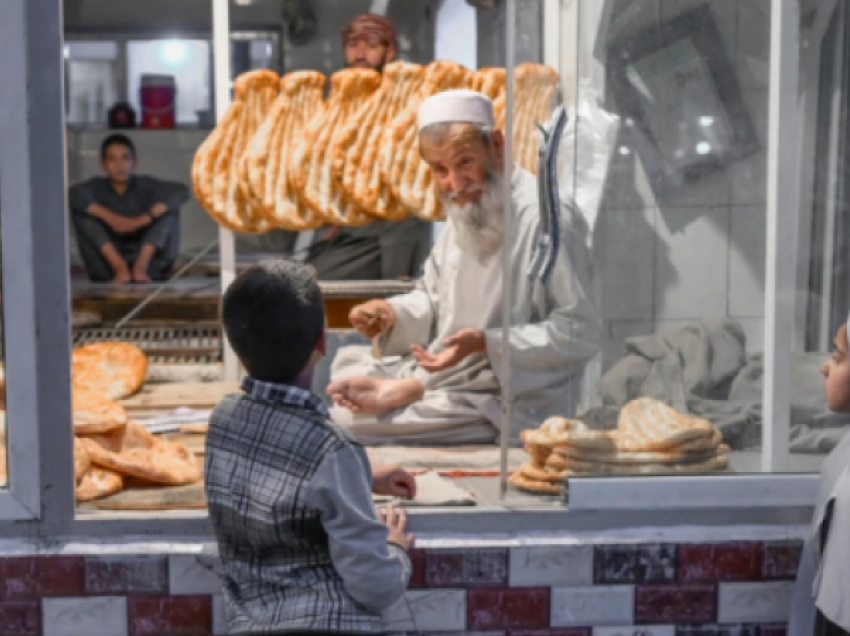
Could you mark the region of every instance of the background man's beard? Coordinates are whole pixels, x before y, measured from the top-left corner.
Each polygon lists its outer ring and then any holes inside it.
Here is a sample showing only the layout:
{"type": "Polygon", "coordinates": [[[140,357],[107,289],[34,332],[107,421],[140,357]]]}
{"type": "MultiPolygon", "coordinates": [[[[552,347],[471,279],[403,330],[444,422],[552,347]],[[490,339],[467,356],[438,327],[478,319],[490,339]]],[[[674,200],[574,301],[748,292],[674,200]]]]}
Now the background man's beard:
{"type": "MultiPolygon", "coordinates": [[[[456,203],[457,194],[441,196],[447,215],[455,230],[455,240],[457,247],[463,251],[473,253],[481,257],[491,256],[501,248],[504,240],[502,177],[497,171],[490,171],[480,189],[481,195],[479,202],[456,203]]],[[[476,190],[467,190],[464,194],[468,194],[476,190]]]]}

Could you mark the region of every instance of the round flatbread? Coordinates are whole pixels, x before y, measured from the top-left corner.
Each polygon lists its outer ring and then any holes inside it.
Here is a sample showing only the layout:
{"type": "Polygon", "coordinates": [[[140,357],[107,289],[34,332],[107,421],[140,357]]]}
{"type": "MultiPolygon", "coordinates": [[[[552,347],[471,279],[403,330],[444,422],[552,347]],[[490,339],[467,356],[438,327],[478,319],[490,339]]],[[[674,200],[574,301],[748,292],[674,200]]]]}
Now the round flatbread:
{"type": "Polygon", "coordinates": [[[562,483],[568,476],[568,472],[549,469],[539,467],[528,461],[520,467],[518,472],[528,479],[536,481],[552,483],[562,483]]]}
{"type": "Polygon", "coordinates": [[[121,475],[109,470],[105,470],[95,466],[85,473],[75,491],[77,502],[80,503],[90,501],[111,495],[121,491],[123,487],[123,479],[121,475]]]}
{"type": "Polygon", "coordinates": [[[147,372],[147,357],[139,348],[129,343],[119,342],[107,342],[87,345],[74,350],[72,354],[72,376],[74,389],[88,390],[111,400],[118,400],[128,397],[142,388],[147,372]]]}
{"type": "Polygon", "coordinates": [[[91,467],[91,461],[83,443],[79,439],[75,437],[74,440],[73,454],[74,462],[75,484],[78,484],[91,467]]]}
{"type": "Polygon", "coordinates": [[[105,398],[93,391],[75,388],[72,395],[73,425],[75,434],[86,435],[102,434],[124,428],[129,420],[124,408],[116,402],[105,398]]]}
{"type": "Polygon", "coordinates": [[[526,477],[518,471],[509,477],[508,482],[515,487],[521,490],[537,494],[560,494],[562,491],[562,486],[558,484],[546,482],[540,482],[532,480],[526,477]]]}
{"type": "Polygon", "coordinates": [[[154,483],[166,485],[182,485],[199,481],[204,476],[193,455],[184,445],[159,441],[151,448],[137,447],[129,449],[125,439],[125,445],[120,453],[112,452],[89,440],[83,440],[93,463],[126,476],[136,477],[154,483]]]}

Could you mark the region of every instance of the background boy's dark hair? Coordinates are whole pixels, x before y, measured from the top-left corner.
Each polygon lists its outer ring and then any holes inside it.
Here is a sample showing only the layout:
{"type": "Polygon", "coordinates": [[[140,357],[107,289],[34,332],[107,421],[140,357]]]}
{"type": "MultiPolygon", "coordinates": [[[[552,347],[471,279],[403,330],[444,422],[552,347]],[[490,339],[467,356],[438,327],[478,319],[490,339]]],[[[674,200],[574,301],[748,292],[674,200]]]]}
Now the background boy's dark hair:
{"type": "Polygon", "coordinates": [[[325,323],[323,298],[313,268],[297,262],[280,259],[260,262],[240,274],[228,288],[222,300],[221,315],[224,330],[235,352],[252,378],[261,381],[288,384],[294,382],[307,365],[324,331],[325,323]]]}
{"type": "Polygon", "coordinates": [[[131,155],[135,160],[136,156],[136,149],[131,139],[125,135],[121,134],[112,134],[104,139],[101,145],[101,160],[104,161],[106,160],[109,148],[116,145],[126,147],[130,152],[131,155]]]}

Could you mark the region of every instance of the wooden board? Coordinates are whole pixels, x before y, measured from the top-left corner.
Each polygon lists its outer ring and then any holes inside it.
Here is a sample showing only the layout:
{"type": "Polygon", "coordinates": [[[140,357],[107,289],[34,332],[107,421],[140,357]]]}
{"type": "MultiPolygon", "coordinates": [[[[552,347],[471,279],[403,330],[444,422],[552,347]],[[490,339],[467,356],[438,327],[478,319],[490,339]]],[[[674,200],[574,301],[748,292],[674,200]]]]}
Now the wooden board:
{"type": "Polygon", "coordinates": [[[120,402],[132,416],[139,417],[138,412],[148,412],[152,411],[169,412],[181,407],[185,407],[200,410],[207,410],[212,408],[225,396],[239,391],[239,382],[211,382],[201,383],[148,384],[139,393],[120,402]]]}
{"type": "Polygon", "coordinates": [[[145,511],[157,511],[191,509],[204,509],[207,505],[203,481],[183,486],[168,487],[136,488],[127,489],[109,497],[91,502],[87,505],[100,510],[145,511]]]}

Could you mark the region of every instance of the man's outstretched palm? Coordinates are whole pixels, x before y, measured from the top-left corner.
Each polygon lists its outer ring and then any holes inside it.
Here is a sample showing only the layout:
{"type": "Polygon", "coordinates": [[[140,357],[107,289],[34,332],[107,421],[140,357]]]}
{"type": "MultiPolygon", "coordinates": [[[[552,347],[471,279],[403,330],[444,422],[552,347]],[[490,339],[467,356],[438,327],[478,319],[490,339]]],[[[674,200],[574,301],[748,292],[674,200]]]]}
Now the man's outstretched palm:
{"type": "Polygon", "coordinates": [[[482,331],[469,328],[464,328],[442,342],[444,350],[438,353],[431,353],[419,346],[415,345],[411,347],[411,352],[417,363],[424,370],[432,373],[455,367],[469,356],[478,353],[486,352],[486,340],[482,331]]]}

